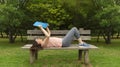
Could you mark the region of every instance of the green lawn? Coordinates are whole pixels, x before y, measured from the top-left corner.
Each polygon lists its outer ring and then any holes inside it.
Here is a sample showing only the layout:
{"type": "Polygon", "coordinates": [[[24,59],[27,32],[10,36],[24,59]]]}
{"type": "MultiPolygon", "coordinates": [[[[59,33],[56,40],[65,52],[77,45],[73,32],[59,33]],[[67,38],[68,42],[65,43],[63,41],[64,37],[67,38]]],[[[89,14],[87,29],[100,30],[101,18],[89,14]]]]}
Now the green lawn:
{"type": "MultiPolygon", "coordinates": [[[[12,44],[8,43],[8,40],[4,38],[5,39],[1,39],[0,37],[0,67],[81,67],[84,65],[80,63],[81,62],[76,59],[78,59],[77,54],[78,54],[77,50],[56,50],[58,51],[54,50],[44,50],[40,52],[39,53],[39,57],[37,61],[36,60],[34,64],[30,64],[29,61],[29,52],[30,51],[26,50],[20,48],[25,44],[23,43],[21,43],[18,39],[17,42],[14,44],[12,44]]],[[[89,42],[89,43],[94,44],[100,48],[96,50],[90,50],[90,54],[89,52],[90,57],[90,61],[93,67],[120,67],[120,43],[120,39],[116,39],[114,40],[113,41],[111,45],[108,45],[104,44],[103,40],[100,41],[102,42],[96,43],[94,40],[90,41],[89,42]]]]}

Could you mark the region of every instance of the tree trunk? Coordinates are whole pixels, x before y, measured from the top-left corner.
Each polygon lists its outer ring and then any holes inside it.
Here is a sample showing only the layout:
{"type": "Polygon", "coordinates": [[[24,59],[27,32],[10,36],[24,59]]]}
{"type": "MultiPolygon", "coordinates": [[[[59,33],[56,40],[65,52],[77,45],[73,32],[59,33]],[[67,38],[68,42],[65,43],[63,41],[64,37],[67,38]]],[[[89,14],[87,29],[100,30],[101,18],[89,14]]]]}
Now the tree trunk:
{"type": "Polygon", "coordinates": [[[119,38],[120,32],[118,32],[117,37],[118,38],[119,38]]]}
{"type": "Polygon", "coordinates": [[[102,33],[103,37],[105,41],[105,43],[107,39],[104,33],[102,33]]]}
{"type": "Polygon", "coordinates": [[[9,41],[10,43],[14,43],[17,36],[18,35],[14,35],[11,30],[10,32],[9,30],[9,41]]]}
{"type": "Polygon", "coordinates": [[[105,40],[106,44],[111,44],[111,32],[110,31],[106,33],[108,34],[106,35],[107,37],[106,42],[105,40]]]}
{"type": "Polygon", "coordinates": [[[9,41],[10,43],[14,43],[15,41],[13,37],[13,35],[11,31],[9,31],[9,41]]]}
{"type": "Polygon", "coordinates": [[[23,42],[23,37],[21,32],[19,32],[21,37],[21,42],[23,42]]]}
{"type": "Polygon", "coordinates": [[[1,31],[1,38],[3,38],[3,35],[1,31]]]}
{"type": "Polygon", "coordinates": [[[99,42],[99,37],[101,33],[101,31],[100,31],[97,36],[97,42],[99,42]]]}
{"type": "Polygon", "coordinates": [[[111,42],[111,32],[107,32],[105,35],[105,31],[103,34],[102,32],[102,35],[104,39],[106,44],[110,44],[111,42]]]}

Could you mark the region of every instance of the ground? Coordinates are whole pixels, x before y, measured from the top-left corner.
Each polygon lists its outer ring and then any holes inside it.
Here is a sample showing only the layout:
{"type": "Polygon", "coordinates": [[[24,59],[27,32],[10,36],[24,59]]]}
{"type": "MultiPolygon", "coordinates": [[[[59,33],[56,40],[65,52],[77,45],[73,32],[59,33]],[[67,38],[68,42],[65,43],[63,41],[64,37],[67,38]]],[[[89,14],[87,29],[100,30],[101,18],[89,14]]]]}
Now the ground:
{"type": "MultiPolygon", "coordinates": [[[[44,50],[40,52],[39,51],[39,56],[37,61],[35,61],[35,63],[31,65],[29,62],[29,52],[30,51],[26,50],[20,48],[26,43],[21,43],[19,39],[17,39],[17,42],[13,44],[8,43],[8,39],[4,38],[0,38],[0,67],[2,66],[3,67],[74,67],[72,66],[77,67],[83,67],[84,65],[80,63],[81,62],[76,59],[78,59],[77,54],[78,54],[77,50],[56,50],[58,51],[54,50],[44,50]]],[[[112,44],[108,45],[105,44],[103,40],[99,40],[101,41],[98,43],[96,43],[96,39],[93,39],[87,43],[90,43],[95,45],[100,48],[96,50],[90,50],[89,54],[90,58],[91,65],[94,67],[118,67],[120,66],[119,62],[120,64],[120,51],[119,53],[120,49],[120,39],[114,39],[112,40],[112,44]]]]}

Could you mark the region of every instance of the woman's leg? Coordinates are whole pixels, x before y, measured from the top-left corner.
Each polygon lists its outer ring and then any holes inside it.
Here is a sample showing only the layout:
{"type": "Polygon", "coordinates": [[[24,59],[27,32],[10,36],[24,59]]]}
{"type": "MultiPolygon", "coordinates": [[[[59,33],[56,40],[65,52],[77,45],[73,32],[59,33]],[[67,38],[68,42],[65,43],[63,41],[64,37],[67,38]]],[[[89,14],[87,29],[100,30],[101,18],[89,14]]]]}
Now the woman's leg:
{"type": "Polygon", "coordinates": [[[73,27],[66,35],[63,39],[62,42],[62,46],[65,47],[70,46],[71,42],[75,39],[73,38],[76,37],[80,43],[81,41],[82,43],[82,39],[80,38],[80,34],[77,28],[75,27],[73,27]]]}

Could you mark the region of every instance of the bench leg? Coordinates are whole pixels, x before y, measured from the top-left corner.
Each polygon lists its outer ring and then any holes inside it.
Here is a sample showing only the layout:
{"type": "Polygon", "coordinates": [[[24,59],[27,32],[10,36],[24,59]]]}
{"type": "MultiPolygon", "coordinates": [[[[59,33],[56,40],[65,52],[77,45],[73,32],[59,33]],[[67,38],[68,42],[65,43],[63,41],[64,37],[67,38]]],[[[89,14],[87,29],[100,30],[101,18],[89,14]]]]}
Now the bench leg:
{"type": "Polygon", "coordinates": [[[84,62],[85,64],[89,64],[89,50],[84,50],[84,62]]]}
{"type": "Polygon", "coordinates": [[[82,60],[82,54],[83,50],[78,50],[78,60],[82,60]]]}
{"type": "Polygon", "coordinates": [[[38,55],[38,50],[33,49],[31,50],[30,51],[30,61],[31,65],[36,59],[37,61],[38,55]]]}
{"type": "Polygon", "coordinates": [[[35,58],[35,50],[30,50],[30,63],[32,64],[34,62],[35,58]]]}
{"type": "Polygon", "coordinates": [[[38,58],[38,50],[35,50],[35,60],[39,59],[38,58]]]}

